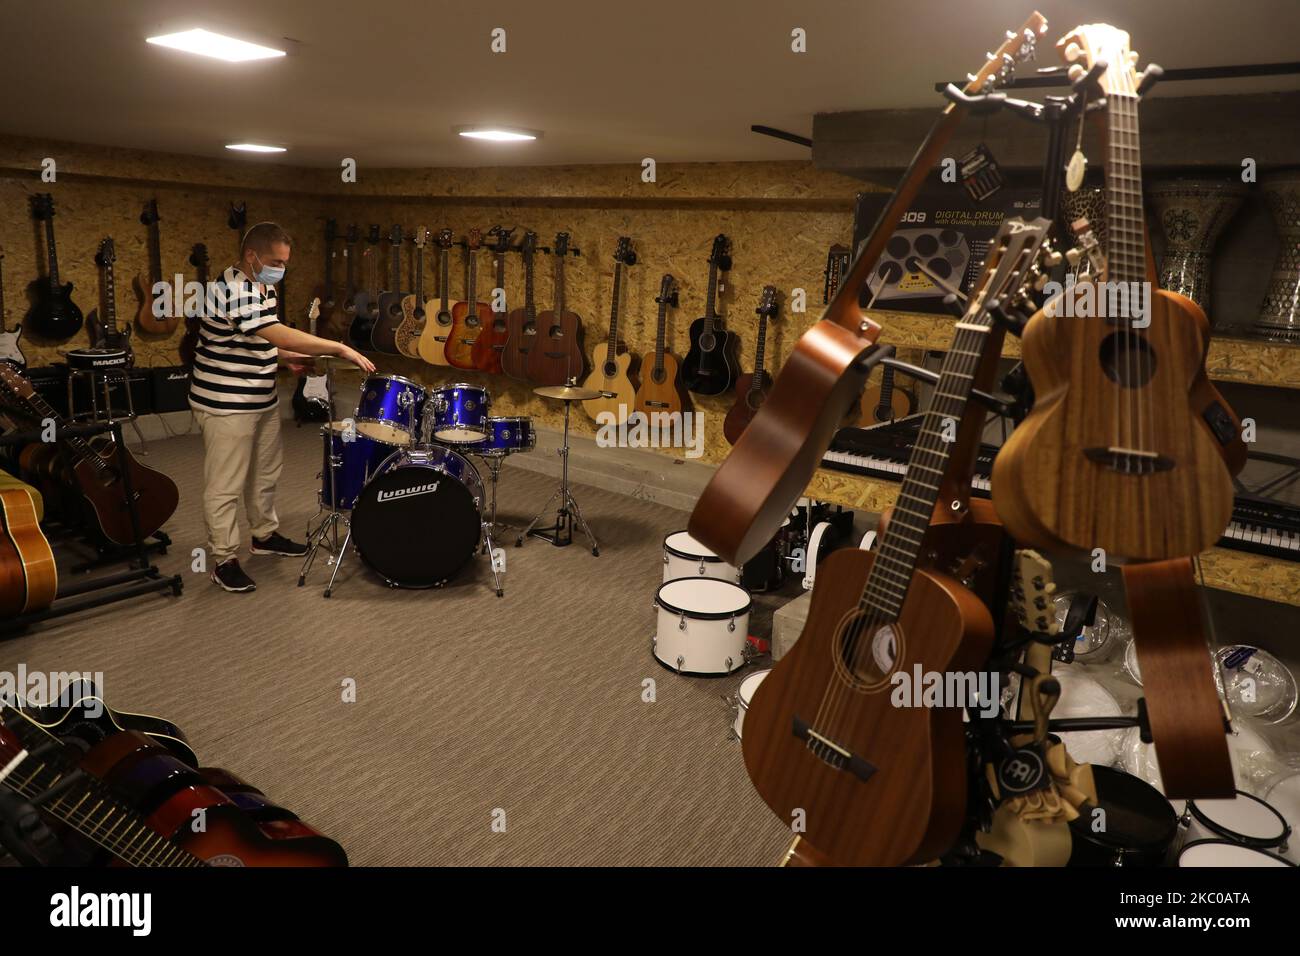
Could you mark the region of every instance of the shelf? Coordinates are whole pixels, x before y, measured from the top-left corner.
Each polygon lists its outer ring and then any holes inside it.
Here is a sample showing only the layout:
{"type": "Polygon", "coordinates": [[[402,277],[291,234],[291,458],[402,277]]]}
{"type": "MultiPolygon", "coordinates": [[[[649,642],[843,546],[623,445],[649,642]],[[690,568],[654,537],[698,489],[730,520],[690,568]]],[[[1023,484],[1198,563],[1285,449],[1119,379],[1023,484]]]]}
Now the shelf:
{"type": "MultiPolygon", "coordinates": [[[[1300,389],[1300,344],[1280,343],[1234,336],[1214,336],[1211,340],[1206,366],[1212,380],[1296,389],[1300,389]]],[[[946,316],[902,311],[868,310],[866,314],[883,326],[881,342],[903,348],[917,348],[943,351],[949,348],[953,335],[952,326],[957,319],[946,316]]],[[[1012,336],[1006,336],[1002,354],[1006,357],[1019,357],[1021,344],[1012,336]]]]}
{"type": "MultiPolygon", "coordinates": [[[[1300,562],[1293,562],[1224,548],[1213,548],[1201,555],[1201,564],[1207,586],[1300,607],[1300,562]]],[[[829,469],[818,469],[804,494],[809,497],[850,508],[878,513],[893,505],[901,484],[829,469]]]]}

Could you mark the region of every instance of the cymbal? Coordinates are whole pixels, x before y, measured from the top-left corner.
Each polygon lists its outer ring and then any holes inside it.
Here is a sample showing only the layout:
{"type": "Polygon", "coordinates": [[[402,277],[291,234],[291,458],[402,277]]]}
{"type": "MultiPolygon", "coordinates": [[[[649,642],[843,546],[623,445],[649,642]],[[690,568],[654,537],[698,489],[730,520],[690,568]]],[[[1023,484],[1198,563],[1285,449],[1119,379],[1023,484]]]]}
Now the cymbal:
{"type": "Polygon", "coordinates": [[[575,385],[561,385],[559,386],[546,386],[534,388],[533,392],[540,397],[567,402],[592,400],[602,397],[602,392],[597,390],[575,385]]]}

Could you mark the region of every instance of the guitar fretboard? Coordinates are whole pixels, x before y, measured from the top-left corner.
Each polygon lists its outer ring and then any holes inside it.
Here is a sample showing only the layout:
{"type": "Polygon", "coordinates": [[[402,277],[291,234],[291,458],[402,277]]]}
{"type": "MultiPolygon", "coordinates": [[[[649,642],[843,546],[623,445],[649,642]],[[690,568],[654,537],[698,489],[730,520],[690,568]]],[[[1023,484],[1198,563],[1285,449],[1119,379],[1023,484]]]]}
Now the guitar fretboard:
{"type": "Polygon", "coordinates": [[[1106,170],[1108,243],[1107,254],[1107,279],[1113,282],[1141,282],[1146,275],[1141,166],[1138,121],[1138,100],[1135,94],[1108,92],[1108,133],[1106,170]]]}

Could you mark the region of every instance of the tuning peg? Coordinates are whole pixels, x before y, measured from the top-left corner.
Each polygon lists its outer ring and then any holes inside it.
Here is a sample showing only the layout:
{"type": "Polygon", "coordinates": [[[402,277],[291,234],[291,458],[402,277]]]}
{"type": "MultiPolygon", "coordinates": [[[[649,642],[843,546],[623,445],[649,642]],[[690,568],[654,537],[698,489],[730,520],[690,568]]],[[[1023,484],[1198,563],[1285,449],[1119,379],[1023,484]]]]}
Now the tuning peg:
{"type": "Polygon", "coordinates": [[[1082,258],[1082,250],[1077,247],[1072,247],[1065,252],[1065,259],[1071,268],[1077,267],[1082,258]]]}
{"type": "Polygon", "coordinates": [[[1148,64],[1147,69],[1137,77],[1138,82],[1137,91],[1140,96],[1147,93],[1163,75],[1163,69],[1155,64],[1148,64]]]}
{"type": "Polygon", "coordinates": [[[1044,256],[1044,263],[1050,268],[1054,268],[1060,265],[1063,260],[1062,254],[1055,250],[1049,250],[1044,256]]]}
{"type": "Polygon", "coordinates": [[[1127,56],[1128,63],[1130,67],[1135,67],[1139,59],[1139,53],[1135,50],[1131,50],[1127,56]]]}
{"type": "Polygon", "coordinates": [[[1072,84],[1076,83],[1084,77],[1087,72],[1081,64],[1075,63],[1070,66],[1067,71],[1068,77],[1072,84]]]}
{"type": "Polygon", "coordinates": [[[1083,50],[1077,42],[1072,41],[1064,48],[1064,56],[1067,61],[1073,62],[1079,59],[1083,55],[1083,50]]]}

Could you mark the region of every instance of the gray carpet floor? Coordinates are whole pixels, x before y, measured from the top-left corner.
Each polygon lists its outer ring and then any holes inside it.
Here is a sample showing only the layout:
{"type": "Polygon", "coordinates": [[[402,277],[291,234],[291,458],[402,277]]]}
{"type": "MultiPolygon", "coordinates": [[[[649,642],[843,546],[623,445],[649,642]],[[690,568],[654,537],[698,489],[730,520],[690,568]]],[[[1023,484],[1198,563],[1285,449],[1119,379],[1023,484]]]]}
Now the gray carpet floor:
{"type": "MultiPolygon", "coordinates": [[[[306,588],[296,588],[299,560],[240,556],[259,586],[254,594],[226,594],[190,568],[192,549],[203,547],[200,439],[187,435],[151,443],[145,462],[172,475],[182,490],[181,507],[165,528],[175,545],[158,563],[187,581],[182,597],[149,596],[46,624],[0,644],[0,669],[103,672],[105,696],[114,707],[164,716],[183,727],[205,765],[227,767],[341,843],[355,865],[774,865],[789,840],[788,832],[759,800],[744,771],[738,742],[729,739],[730,711],[720,696],[733,694],[741,678],[683,678],[660,667],[649,654],[656,616],[650,604],[661,576],[662,536],[686,525],[685,513],[587,486],[574,489],[602,547],[597,558],[578,542],[564,549],[533,538],[518,550],[508,538],[505,599],[495,597],[486,558],[477,558],[451,586],[431,591],[391,591],[350,556],[331,600],[321,598],[328,568],[318,564],[306,588]],[[343,702],[344,681],[355,680],[356,702],[343,702]],[[642,701],[645,680],[655,681],[655,702],[642,701]],[[492,827],[504,810],[505,830],[492,827]]],[[[283,531],[300,540],[315,505],[321,441],[314,427],[285,429],[286,465],[278,502],[283,531]]],[[[555,489],[553,480],[506,465],[500,485],[500,519],[521,526],[555,489]]],[[[764,614],[756,613],[752,631],[766,633],[764,614]]]]}

